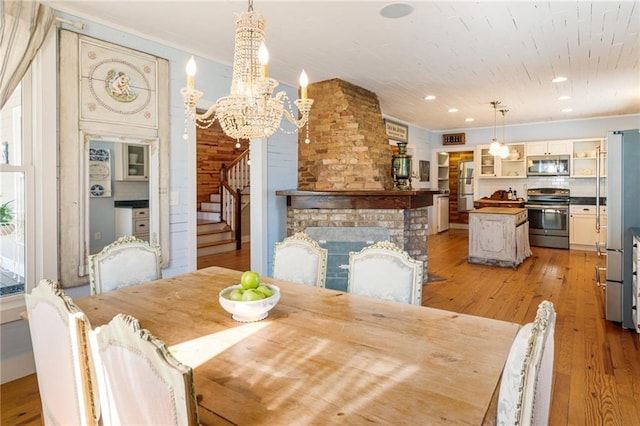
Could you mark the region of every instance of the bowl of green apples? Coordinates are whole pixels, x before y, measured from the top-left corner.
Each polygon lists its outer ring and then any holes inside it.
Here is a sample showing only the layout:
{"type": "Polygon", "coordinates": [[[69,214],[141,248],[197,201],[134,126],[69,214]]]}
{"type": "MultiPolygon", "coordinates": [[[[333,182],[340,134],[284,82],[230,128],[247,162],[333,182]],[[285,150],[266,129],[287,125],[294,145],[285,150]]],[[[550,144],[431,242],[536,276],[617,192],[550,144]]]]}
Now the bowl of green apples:
{"type": "Polygon", "coordinates": [[[223,309],[232,314],[233,319],[240,322],[252,322],[259,321],[267,317],[270,310],[276,305],[280,298],[280,289],[274,285],[261,283],[259,274],[252,271],[247,271],[243,273],[240,284],[231,286],[224,289],[219,293],[219,302],[223,309]]]}

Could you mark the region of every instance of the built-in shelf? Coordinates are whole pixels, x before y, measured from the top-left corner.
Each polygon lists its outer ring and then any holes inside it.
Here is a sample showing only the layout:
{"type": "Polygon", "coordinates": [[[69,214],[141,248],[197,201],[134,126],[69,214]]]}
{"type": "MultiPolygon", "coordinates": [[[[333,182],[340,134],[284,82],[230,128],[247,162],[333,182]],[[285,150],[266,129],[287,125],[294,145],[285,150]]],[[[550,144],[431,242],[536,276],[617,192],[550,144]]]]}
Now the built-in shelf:
{"type": "Polygon", "coordinates": [[[449,154],[445,152],[439,152],[437,155],[437,162],[438,170],[437,168],[438,178],[438,189],[441,191],[449,191],[449,154]]]}

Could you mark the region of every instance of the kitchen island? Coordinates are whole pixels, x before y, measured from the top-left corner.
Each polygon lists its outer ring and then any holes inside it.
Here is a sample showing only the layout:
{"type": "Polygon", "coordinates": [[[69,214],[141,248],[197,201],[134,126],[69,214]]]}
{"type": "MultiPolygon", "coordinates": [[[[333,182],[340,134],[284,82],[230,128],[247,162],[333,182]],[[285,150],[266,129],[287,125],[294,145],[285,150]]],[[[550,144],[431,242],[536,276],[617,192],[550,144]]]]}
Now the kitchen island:
{"type": "Polygon", "coordinates": [[[528,230],[527,209],[522,208],[486,207],[469,212],[469,251],[468,262],[514,268],[531,255],[528,237],[528,230]]]}

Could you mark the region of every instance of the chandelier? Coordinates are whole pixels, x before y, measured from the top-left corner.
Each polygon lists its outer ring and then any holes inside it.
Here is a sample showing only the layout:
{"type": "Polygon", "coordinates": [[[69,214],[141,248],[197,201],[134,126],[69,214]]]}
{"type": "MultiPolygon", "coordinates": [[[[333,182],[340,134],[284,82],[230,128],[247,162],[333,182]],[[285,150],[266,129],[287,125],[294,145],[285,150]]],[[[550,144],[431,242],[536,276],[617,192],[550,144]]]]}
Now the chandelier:
{"type": "Polygon", "coordinates": [[[301,98],[293,101],[298,111],[297,115],[292,109],[292,103],[285,92],[281,91],[273,96],[274,89],[278,86],[278,82],[268,76],[268,52],[264,43],[265,39],[264,31],[266,22],[260,13],[253,10],[253,0],[249,0],[248,10],[236,17],[235,42],[232,81],[229,95],[221,98],[205,112],[199,115],[196,110],[196,105],[203,93],[195,89],[195,81],[196,65],[193,57],[187,62],[187,87],[181,89],[186,115],[200,128],[208,128],[217,119],[225,134],[237,140],[242,139],[267,138],[279,129],[287,133],[280,125],[283,116],[295,126],[294,132],[306,125],[306,134],[305,143],[309,143],[308,119],[313,101],[307,97],[308,78],[303,69],[300,78],[301,98]]]}
{"type": "Polygon", "coordinates": [[[499,143],[496,135],[497,127],[497,115],[498,107],[501,103],[501,101],[492,101],[491,104],[494,109],[494,136],[490,145],[489,154],[494,156],[498,156],[503,159],[507,158],[509,154],[508,147],[504,143],[504,118],[508,110],[504,107],[500,108],[503,118],[503,142],[499,143]]]}

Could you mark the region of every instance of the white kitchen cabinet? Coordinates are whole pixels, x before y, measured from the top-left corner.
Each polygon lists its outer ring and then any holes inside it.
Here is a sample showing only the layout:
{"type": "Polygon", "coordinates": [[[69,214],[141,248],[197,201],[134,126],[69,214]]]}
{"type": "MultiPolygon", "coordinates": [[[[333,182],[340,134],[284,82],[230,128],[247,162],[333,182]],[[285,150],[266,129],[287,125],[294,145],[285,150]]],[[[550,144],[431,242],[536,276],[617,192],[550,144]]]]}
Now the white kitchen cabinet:
{"type": "Polygon", "coordinates": [[[596,250],[596,242],[605,247],[606,243],[606,206],[600,206],[601,218],[601,228],[599,234],[596,230],[596,206],[590,205],[570,205],[569,232],[570,249],[576,249],[594,251],[596,250]]]}
{"type": "Polygon", "coordinates": [[[436,202],[437,216],[436,229],[438,233],[449,229],[449,196],[441,195],[435,195],[436,202]]]}
{"type": "Polygon", "coordinates": [[[596,172],[597,162],[596,153],[599,147],[601,153],[600,162],[601,177],[606,177],[606,171],[605,167],[606,163],[606,144],[604,139],[591,139],[589,140],[579,140],[573,141],[572,158],[572,163],[570,171],[572,177],[596,177],[596,172]]]}
{"type": "Polygon", "coordinates": [[[477,147],[477,156],[479,159],[479,164],[475,167],[480,170],[479,177],[484,178],[490,177],[519,178],[526,178],[526,159],[527,151],[524,143],[515,143],[511,144],[506,144],[510,154],[509,156],[503,159],[498,156],[494,156],[489,153],[489,145],[481,145],[477,147]]]}
{"type": "Polygon", "coordinates": [[[499,166],[498,176],[512,178],[527,178],[526,169],[526,151],[524,142],[519,144],[514,143],[512,144],[506,144],[509,151],[509,156],[503,159],[500,159],[499,166]]]}
{"type": "Polygon", "coordinates": [[[116,180],[121,181],[148,181],[148,146],[140,144],[124,144],[116,143],[116,159],[115,163],[116,175],[116,180]]]}
{"type": "Polygon", "coordinates": [[[547,141],[531,142],[527,143],[527,156],[569,155],[572,153],[571,141],[561,140],[559,141],[547,141]]]}
{"type": "Polygon", "coordinates": [[[115,220],[116,236],[117,238],[128,235],[132,235],[145,241],[149,241],[149,208],[116,207],[115,209],[116,215],[115,220]]]}
{"type": "Polygon", "coordinates": [[[479,163],[476,168],[479,170],[478,177],[498,177],[497,171],[499,157],[495,157],[489,153],[489,145],[479,145],[477,148],[477,156],[479,163]]]}

